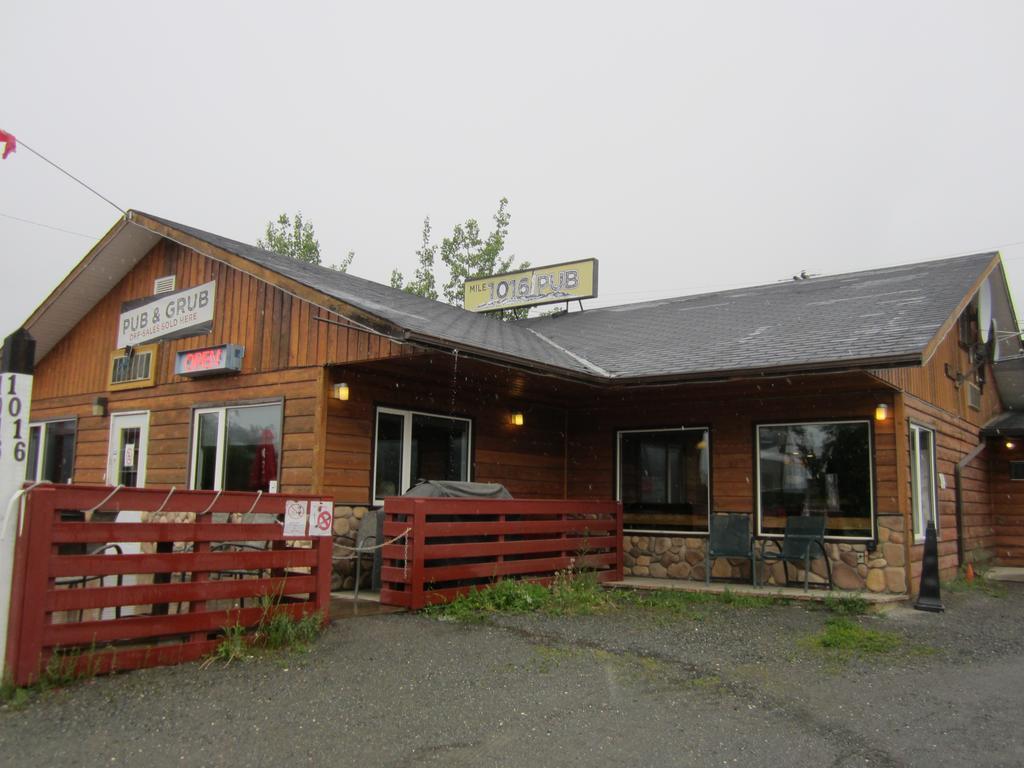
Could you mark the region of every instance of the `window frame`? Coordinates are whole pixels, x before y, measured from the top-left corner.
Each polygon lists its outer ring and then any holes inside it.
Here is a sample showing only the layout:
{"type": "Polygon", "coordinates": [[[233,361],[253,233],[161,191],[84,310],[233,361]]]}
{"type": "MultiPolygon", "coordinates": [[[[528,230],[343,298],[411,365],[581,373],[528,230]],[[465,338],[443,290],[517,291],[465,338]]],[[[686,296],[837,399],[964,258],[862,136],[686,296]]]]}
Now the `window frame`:
{"type": "Polygon", "coordinates": [[[26,455],[26,482],[50,482],[59,483],[59,481],[40,480],[40,474],[42,470],[46,454],[47,434],[47,427],[53,424],[69,422],[75,427],[70,460],[70,481],[74,480],[74,472],[77,449],[78,425],[78,417],[73,417],[54,418],[28,422],[28,436],[26,440],[26,446],[31,444],[31,431],[38,427],[40,436],[36,451],[34,477],[28,478],[27,471],[31,459],[26,455]]]}
{"type": "Polygon", "coordinates": [[[159,343],[155,342],[149,344],[139,345],[133,348],[132,355],[150,354],[149,375],[145,378],[116,383],[113,380],[114,365],[116,360],[126,357],[124,349],[116,349],[111,353],[108,364],[107,377],[107,389],[111,392],[153,387],[156,382],[156,375],[158,364],[159,343]]]}
{"type": "Polygon", "coordinates": [[[196,477],[199,433],[198,424],[200,415],[215,412],[220,414],[217,435],[217,454],[214,472],[215,476],[215,486],[212,490],[223,491],[225,454],[227,427],[226,411],[232,409],[240,409],[274,405],[279,406],[279,417],[277,423],[278,434],[280,435],[281,445],[277,461],[277,475],[276,480],[280,486],[283,464],[284,442],[284,433],[283,428],[285,405],[284,398],[267,400],[238,402],[213,405],[198,405],[192,408],[192,416],[190,424],[191,433],[189,441],[190,449],[188,487],[192,490],[196,489],[196,477]]]}
{"type": "Polygon", "coordinates": [[[640,428],[633,428],[616,430],[615,443],[615,500],[622,504],[622,478],[621,469],[622,435],[627,434],[656,433],[667,432],[703,432],[707,434],[708,447],[707,512],[708,519],[706,531],[695,531],[678,530],[674,531],[634,528],[626,528],[624,523],[623,533],[629,535],[653,535],[671,537],[691,537],[708,536],[710,529],[710,516],[712,512],[713,487],[712,478],[713,469],[712,450],[712,430],[710,425],[698,426],[640,428]]]}
{"type": "Polygon", "coordinates": [[[411,485],[412,430],[413,416],[417,415],[467,423],[466,472],[467,481],[472,481],[474,464],[473,457],[473,419],[466,417],[389,406],[377,405],[374,410],[373,420],[372,465],[369,493],[371,506],[382,507],[385,500],[376,496],[377,485],[379,417],[381,413],[403,416],[401,471],[401,483],[407,490],[411,485]]]}
{"type": "Polygon", "coordinates": [[[1024,477],[1014,477],[1014,465],[1024,467],[1024,460],[1010,460],[1008,463],[1008,477],[1011,482],[1024,482],[1024,477]]]}
{"type": "Polygon", "coordinates": [[[924,543],[928,519],[919,519],[919,511],[918,496],[920,484],[920,465],[919,436],[922,430],[931,434],[931,446],[930,451],[932,484],[931,505],[931,519],[934,523],[937,537],[940,531],[938,507],[938,486],[936,438],[936,429],[913,421],[908,421],[908,437],[910,452],[910,464],[912,529],[914,544],[924,543]]]}
{"type": "Polygon", "coordinates": [[[760,428],[779,427],[810,426],[841,424],[866,424],[868,441],[868,465],[870,514],[869,523],[869,534],[863,536],[825,535],[825,541],[852,542],[871,542],[877,539],[877,488],[875,466],[874,435],[874,425],[872,420],[868,418],[846,419],[826,419],[755,423],[754,428],[753,444],[755,483],[754,493],[755,505],[754,513],[757,537],[767,539],[782,539],[785,533],[765,533],[762,526],[762,513],[760,437],[760,428]]]}

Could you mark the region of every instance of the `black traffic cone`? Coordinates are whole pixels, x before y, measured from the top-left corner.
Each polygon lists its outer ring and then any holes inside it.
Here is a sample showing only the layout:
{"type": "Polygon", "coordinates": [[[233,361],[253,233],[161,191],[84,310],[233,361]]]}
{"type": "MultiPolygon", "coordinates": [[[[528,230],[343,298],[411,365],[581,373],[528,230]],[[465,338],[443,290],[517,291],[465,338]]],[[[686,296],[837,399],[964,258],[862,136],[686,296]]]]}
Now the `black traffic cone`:
{"type": "Polygon", "coordinates": [[[918,598],[913,607],[918,610],[934,612],[943,612],[944,608],[940,596],[940,589],[936,532],[933,521],[929,521],[927,527],[925,536],[924,551],[918,598]]]}

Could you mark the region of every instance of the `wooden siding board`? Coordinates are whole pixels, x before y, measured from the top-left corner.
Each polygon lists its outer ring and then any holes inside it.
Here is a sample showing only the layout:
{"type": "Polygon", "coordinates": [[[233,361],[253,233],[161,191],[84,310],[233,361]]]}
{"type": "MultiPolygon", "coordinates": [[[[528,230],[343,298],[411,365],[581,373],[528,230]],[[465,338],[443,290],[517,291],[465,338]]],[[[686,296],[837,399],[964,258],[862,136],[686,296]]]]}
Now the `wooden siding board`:
{"type": "MultiPolygon", "coordinates": [[[[99,301],[36,366],[32,419],[78,418],[74,479],[86,482],[103,482],[109,433],[109,417],[92,417],[91,402],[97,393],[108,397],[108,412],[143,410],[150,411],[150,437],[147,481],[152,485],[185,484],[189,460],[192,410],[196,406],[279,398],[286,404],[282,464],[294,470],[296,461],[309,462],[310,453],[288,457],[289,451],[312,451],[315,433],[313,427],[317,399],[318,349],[309,345],[311,308],[305,301],[259,279],[172,242],[161,241],[99,301]],[[117,322],[122,302],[151,295],[155,278],[174,273],[179,289],[213,280],[218,281],[213,330],[209,334],[163,342],[158,346],[156,384],[152,387],[107,393],[109,356],[116,338],[117,322]],[[193,380],[172,374],[176,351],[223,343],[242,343],[246,348],[242,375],[193,380]]],[[[293,472],[288,477],[294,483],[302,479],[293,472]]]]}

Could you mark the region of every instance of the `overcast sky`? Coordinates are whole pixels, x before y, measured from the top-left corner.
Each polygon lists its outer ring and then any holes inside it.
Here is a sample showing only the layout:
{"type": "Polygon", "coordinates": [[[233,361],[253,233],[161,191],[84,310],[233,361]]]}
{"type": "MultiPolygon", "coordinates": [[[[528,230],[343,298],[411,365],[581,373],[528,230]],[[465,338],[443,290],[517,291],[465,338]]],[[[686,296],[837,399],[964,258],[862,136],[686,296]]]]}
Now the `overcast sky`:
{"type": "MultiPolygon", "coordinates": [[[[438,238],[469,216],[488,223],[502,195],[510,198],[512,253],[537,265],[594,256],[601,261],[600,304],[621,303],[784,279],[798,272],[831,273],[1002,248],[1019,309],[1024,303],[1024,2],[848,2],[506,3],[53,2],[9,3],[0,30],[0,126],[126,208],[135,208],[252,243],[270,218],[299,209],[315,224],[326,263],[355,250],[351,273],[386,283],[393,266],[412,271],[424,216],[430,215],[438,238]]],[[[114,210],[23,149],[0,163],[0,244],[7,272],[0,304],[0,336],[15,330],[120,215],[114,210]],[[12,216],[86,235],[56,232],[12,216]]]]}

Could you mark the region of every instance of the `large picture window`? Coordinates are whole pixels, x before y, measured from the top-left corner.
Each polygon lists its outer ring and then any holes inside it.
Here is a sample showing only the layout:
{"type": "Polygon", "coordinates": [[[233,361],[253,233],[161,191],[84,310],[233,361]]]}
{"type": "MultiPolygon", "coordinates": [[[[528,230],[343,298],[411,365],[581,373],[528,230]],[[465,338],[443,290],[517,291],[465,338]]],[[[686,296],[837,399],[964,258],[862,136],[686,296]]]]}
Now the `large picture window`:
{"type": "Polygon", "coordinates": [[[270,491],[270,481],[278,481],[281,435],[282,407],[280,403],[260,405],[198,409],[194,417],[192,463],[192,488],[205,490],[270,491]]]}
{"type": "Polygon", "coordinates": [[[874,514],[870,424],[866,421],[762,425],[757,427],[758,461],[758,527],[761,534],[781,534],[789,516],[828,515],[826,536],[865,540],[873,537],[873,518],[874,514]]]}
{"type": "Polygon", "coordinates": [[[919,541],[923,540],[929,519],[938,530],[937,506],[935,484],[936,480],[935,463],[935,448],[934,431],[916,424],[910,424],[912,508],[915,539],[919,541]]]}
{"type": "Polygon", "coordinates": [[[709,431],[705,428],[674,428],[670,429],[619,431],[618,436],[618,482],[617,497],[623,503],[624,528],[630,532],[645,533],[707,533],[710,504],[709,468],[710,446],[709,431]]]}
{"type": "Polygon", "coordinates": [[[66,483],[71,481],[73,474],[75,439],[76,434],[76,419],[29,424],[29,442],[26,460],[26,480],[59,483],[66,483]]]}
{"type": "Polygon", "coordinates": [[[470,471],[471,423],[467,419],[385,408],[377,408],[373,496],[375,504],[381,504],[386,496],[401,495],[419,479],[463,481],[469,480],[470,471]]]}

